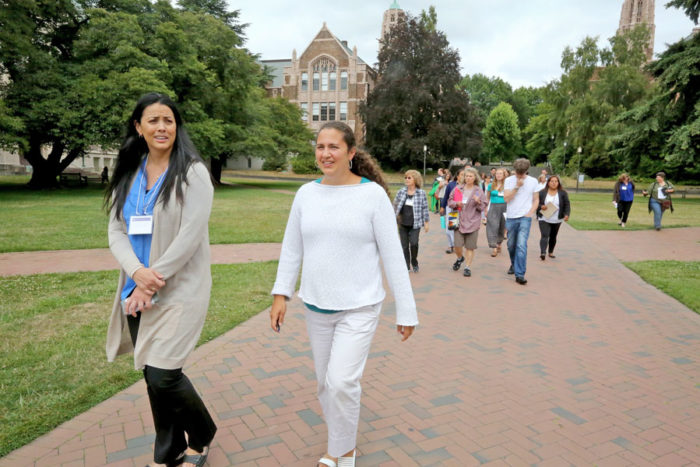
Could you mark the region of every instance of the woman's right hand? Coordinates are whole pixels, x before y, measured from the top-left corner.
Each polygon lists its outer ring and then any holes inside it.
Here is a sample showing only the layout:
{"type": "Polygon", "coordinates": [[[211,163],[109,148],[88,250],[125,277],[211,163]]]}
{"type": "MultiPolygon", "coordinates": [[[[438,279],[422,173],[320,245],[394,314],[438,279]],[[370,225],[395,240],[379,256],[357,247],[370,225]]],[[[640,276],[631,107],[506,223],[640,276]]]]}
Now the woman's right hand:
{"type": "Polygon", "coordinates": [[[144,267],[137,270],[133,275],[133,279],[136,283],[138,287],[151,296],[165,285],[164,276],[153,269],[144,267]]]}
{"type": "Polygon", "coordinates": [[[283,324],[286,311],[286,297],[283,295],[274,295],[273,302],[270,311],[270,316],[271,326],[272,330],[276,332],[280,332],[281,326],[283,324]]]}
{"type": "Polygon", "coordinates": [[[540,210],[547,210],[547,206],[545,205],[541,205],[540,208],[540,210]]]}

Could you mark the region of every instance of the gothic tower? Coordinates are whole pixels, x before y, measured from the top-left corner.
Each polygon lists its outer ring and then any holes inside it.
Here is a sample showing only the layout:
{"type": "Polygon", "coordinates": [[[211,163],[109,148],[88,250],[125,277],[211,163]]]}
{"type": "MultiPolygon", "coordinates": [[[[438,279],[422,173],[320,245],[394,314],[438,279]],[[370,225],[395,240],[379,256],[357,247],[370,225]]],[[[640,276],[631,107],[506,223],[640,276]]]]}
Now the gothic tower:
{"type": "Polygon", "coordinates": [[[389,33],[392,27],[396,25],[401,17],[405,16],[405,12],[399,7],[397,0],[394,0],[391,6],[384,12],[380,40],[384,39],[385,35],[389,33]]]}
{"type": "Polygon", "coordinates": [[[646,23],[650,30],[650,41],[646,51],[647,55],[647,60],[651,61],[653,57],[653,53],[655,30],[655,0],[624,0],[621,13],[617,34],[620,34],[642,23],[646,23]]]}

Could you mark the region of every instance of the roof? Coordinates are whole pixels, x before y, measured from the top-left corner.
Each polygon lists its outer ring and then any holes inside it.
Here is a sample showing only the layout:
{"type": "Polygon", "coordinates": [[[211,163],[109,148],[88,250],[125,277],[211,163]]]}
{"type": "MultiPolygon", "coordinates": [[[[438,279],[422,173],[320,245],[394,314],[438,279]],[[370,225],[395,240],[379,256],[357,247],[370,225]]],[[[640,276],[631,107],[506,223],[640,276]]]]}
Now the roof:
{"type": "Polygon", "coordinates": [[[281,88],[283,85],[283,78],[284,68],[292,66],[292,61],[289,59],[281,59],[277,60],[260,60],[260,63],[265,66],[266,66],[272,76],[272,82],[270,86],[272,88],[281,88]]]}
{"type": "Polygon", "coordinates": [[[389,8],[390,9],[397,9],[401,10],[401,8],[398,4],[397,0],[394,0],[392,4],[389,8]]]}

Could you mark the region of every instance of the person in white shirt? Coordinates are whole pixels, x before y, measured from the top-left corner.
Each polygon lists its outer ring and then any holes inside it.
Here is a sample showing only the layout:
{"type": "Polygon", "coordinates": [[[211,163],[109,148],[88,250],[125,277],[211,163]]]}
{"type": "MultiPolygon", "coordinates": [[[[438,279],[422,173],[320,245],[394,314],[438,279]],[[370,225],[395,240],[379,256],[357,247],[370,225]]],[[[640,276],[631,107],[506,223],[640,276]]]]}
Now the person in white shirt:
{"type": "Polygon", "coordinates": [[[532,221],[532,217],[538,206],[539,198],[537,189],[538,181],[527,174],[530,167],[530,160],[523,158],[515,159],[513,166],[515,174],[508,177],[504,183],[504,198],[507,204],[506,213],[506,226],[508,233],[507,245],[511,263],[508,274],[515,274],[516,282],[523,285],[528,282],[525,278],[527,254],[527,245],[532,221]]]}
{"type": "Polygon", "coordinates": [[[396,217],[381,172],[374,158],[356,149],[353,130],[343,122],[333,121],[322,126],[316,141],[316,161],[323,174],[322,178],[304,185],[297,192],[290,213],[283,241],[276,281],[272,290],[274,298],[270,312],[271,328],[279,333],[286,311],[286,303],[294,293],[300,267],[303,267],[299,296],[306,305],[305,315],[318,383],[318,396],[328,428],[328,451],[317,463],[322,466],[354,467],[361,392],[360,379],[365,366],[385,295],[380,262],[396,300],[396,328],[403,341],[409,338],[418,322],[415,302],[396,226],[396,217]]]}

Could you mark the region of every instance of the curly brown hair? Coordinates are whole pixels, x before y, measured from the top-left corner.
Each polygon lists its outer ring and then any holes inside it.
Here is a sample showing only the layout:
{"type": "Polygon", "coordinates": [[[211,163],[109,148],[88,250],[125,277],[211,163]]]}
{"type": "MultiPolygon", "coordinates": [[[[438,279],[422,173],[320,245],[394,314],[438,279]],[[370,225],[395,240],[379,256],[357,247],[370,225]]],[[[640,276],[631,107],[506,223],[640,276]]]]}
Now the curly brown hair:
{"type": "Polygon", "coordinates": [[[342,133],[343,139],[347,146],[349,152],[352,148],[356,148],[356,152],[355,156],[352,160],[351,172],[359,176],[364,177],[380,185],[390,198],[389,190],[382,171],[376,159],[361,149],[357,148],[355,135],[352,129],[345,123],[338,121],[331,121],[324,124],[320,129],[318,133],[326,129],[333,129],[342,133]]]}

